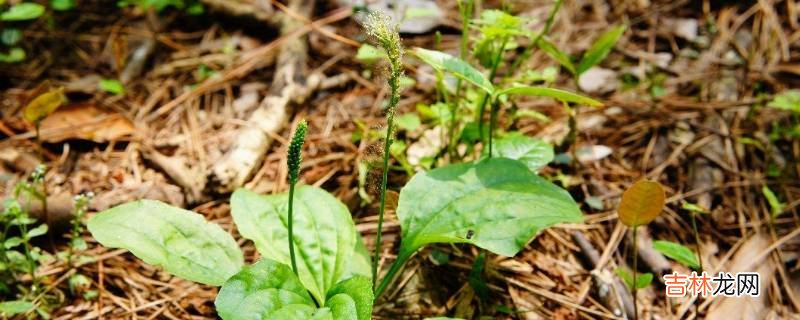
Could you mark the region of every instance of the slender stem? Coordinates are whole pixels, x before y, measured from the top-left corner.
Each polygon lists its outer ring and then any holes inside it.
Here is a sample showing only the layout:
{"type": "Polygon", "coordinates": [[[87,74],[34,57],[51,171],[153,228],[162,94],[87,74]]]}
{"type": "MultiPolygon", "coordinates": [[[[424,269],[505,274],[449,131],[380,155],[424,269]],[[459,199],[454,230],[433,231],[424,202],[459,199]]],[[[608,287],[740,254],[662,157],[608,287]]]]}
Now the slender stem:
{"type": "Polygon", "coordinates": [[[634,305],[634,319],[638,320],[638,314],[637,291],[637,262],[638,258],[637,235],[637,227],[635,226],[632,233],[633,239],[633,280],[632,293],[634,305]]]}
{"type": "MultiPolygon", "coordinates": [[[[503,53],[506,45],[509,39],[508,37],[504,37],[498,51],[497,51],[493,61],[489,76],[489,81],[494,85],[494,80],[499,65],[502,59],[503,53]]],[[[481,137],[481,141],[484,141],[483,126],[483,115],[485,112],[485,107],[490,98],[490,94],[484,93],[482,97],[481,102],[478,109],[478,113],[477,117],[478,121],[479,136],[481,137]]]]}
{"type": "MultiPolygon", "coordinates": [[[[696,247],[697,253],[696,253],[699,265],[699,272],[702,273],[704,268],[703,267],[700,238],[697,227],[696,218],[694,213],[690,213],[693,230],[694,235],[696,243],[696,247]]],[[[695,314],[699,316],[699,299],[694,301],[695,314]]]]}
{"type": "Polygon", "coordinates": [[[392,65],[393,71],[389,82],[391,90],[390,102],[387,114],[387,129],[384,143],[383,158],[383,169],[380,193],[380,202],[378,222],[374,255],[373,258],[372,273],[373,289],[377,283],[378,269],[380,258],[382,243],[382,228],[384,219],[386,199],[386,194],[388,179],[388,173],[389,151],[393,141],[394,125],[393,121],[396,107],[399,101],[399,91],[400,63],[399,61],[392,65]]]}
{"type": "Polygon", "coordinates": [[[697,226],[695,214],[690,212],[692,225],[696,243],[697,255],[698,260],[700,269],[699,271],[702,272],[704,268],[703,267],[701,243],[699,234],[697,226]]]}
{"type": "Polygon", "coordinates": [[[499,108],[499,98],[494,98],[492,105],[490,117],[489,141],[489,158],[492,158],[493,154],[493,132],[494,134],[499,108]]]}
{"type": "Polygon", "coordinates": [[[293,200],[296,182],[295,180],[290,183],[289,195],[288,210],[288,235],[289,249],[292,271],[298,276],[298,271],[297,267],[294,247],[293,234],[293,200]]]}

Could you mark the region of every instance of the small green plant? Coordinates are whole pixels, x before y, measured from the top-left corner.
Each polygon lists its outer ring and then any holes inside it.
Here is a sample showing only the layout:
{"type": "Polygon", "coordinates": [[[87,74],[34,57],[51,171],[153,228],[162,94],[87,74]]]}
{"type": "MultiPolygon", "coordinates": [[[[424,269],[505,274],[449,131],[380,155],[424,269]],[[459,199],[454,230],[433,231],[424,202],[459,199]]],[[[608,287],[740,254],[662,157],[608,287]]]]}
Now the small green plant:
{"type": "Polygon", "coordinates": [[[45,258],[44,252],[39,248],[31,244],[31,239],[46,234],[48,229],[47,224],[40,224],[36,227],[37,221],[29,216],[27,209],[32,201],[41,201],[42,194],[40,190],[43,182],[44,166],[39,166],[31,175],[30,179],[20,182],[15,186],[12,199],[7,199],[3,205],[4,209],[0,215],[0,295],[7,297],[15,295],[17,299],[0,303],[0,315],[7,317],[33,311],[46,315],[45,309],[37,307],[35,299],[40,296],[40,282],[35,272],[41,260],[45,258]],[[23,285],[19,278],[26,273],[32,281],[32,285],[23,285]],[[19,203],[20,199],[28,204],[19,203]]]}
{"type": "Polygon", "coordinates": [[[703,270],[702,257],[702,247],[701,243],[700,236],[697,225],[697,214],[708,214],[707,210],[704,209],[698,205],[687,202],[684,202],[681,208],[690,212],[690,217],[692,225],[693,233],[696,242],[697,258],[697,267],[701,271],[703,270]]]}
{"type": "Polygon", "coordinates": [[[581,75],[592,67],[598,64],[604,60],[614,47],[616,43],[628,27],[624,25],[620,25],[611,28],[599,37],[587,51],[582,56],[579,60],[575,61],[566,54],[560,50],[546,37],[537,42],[540,49],[541,49],[560,64],[571,73],[576,81],[581,75]]]}
{"type": "Polygon", "coordinates": [[[142,200],[121,205],[101,212],[89,220],[88,227],[94,238],[106,246],[127,249],[147,263],[163,267],[165,271],[182,278],[200,283],[222,287],[215,302],[220,317],[227,320],[274,319],[370,319],[373,298],[371,285],[369,256],[345,206],[330,194],[319,188],[308,186],[297,186],[301,147],[306,125],[300,124],[289,148],[290,194],[262,196],[240,188],[231,197],[231,213],[241,235],[253,241],[263,258],[254,264],[245,267],[243,256],[232,236],[217,225],[206,221],[201,215],[156,201],[142,200]]]}
{"type": "MultiPolygon", "coordinates": [[[[402,236],[397,258],[379,282],[377,269],[354,226],[350,212],[342,203],[324,190],[309,186],[296,187],[304,126],[300,127],[291,144],[288,157],[290,188],[288,193],[264,196],[240,188],[231,197],[231,213],[240,234],[254,243],[263,260],[245,267],[242,255],[231,235],[197,214],[156,201],[142,200],[118,206],[101,212],[89,220],[88,227],[93,236],[104,246],[127,249],[147,263],[154,264],[179,277],[206,284],[222,286],[215,303],[222,319],[275,319],[298,318],[331,319],[370,319],[373,303],[388,287],[407,261],[424,246],[437,243],[467,243],[507,257],[515,255],[542,230],[558,223],[582,221],[582,214],[569,193],[537,175],[534,170],[548,161],[552,154],[537,155],[542,146],[512,134],[498,144],[498,154],[519,159],[491,156],[475,162],[448,165],[414,175],[401,190],[396,213],[400,221],[402,236]]],[[[399,78],[402,73],[402,50],[395,28],[379,14],[372,14],[366,24],[367,30],[383,46],[391,65],[389,84],[391,89],[383,161],[384,165],[375,260],[380,258],[380,231],[384,213],[389,153],[393,142],[395,109],[399,101],[399,78]]],[[[550,88],[513,88],[496,92],[489,82],[487,91],[495,100],[497,96],[531,93],[575,101],[592,102],[587,98],[550,88]]],[[[435,65],[479,86],[488,82],[462,61],[448,59],[437,60],[435,65]]],[[[479,285],[480,273],[472,276],[474,285],[479,285]]],[[[443,54],[434,52],[432,56],[438,59],[443,54]]]]}
{"type": "MultiPolygon", "coordinates": [[[[512,85],[507,88],[497,88],[479,71],[464,61],[445,53],[416,47],[413,52],[421,60],[430,65],[437,71],[445,71],[474,85],[481,90],[491,102],[492,110],[490,116],[488,152],[489,157],[493,156],[493,134],[496,124],[500,106],[510,97],[519,95],[547,97],[556,99],[565,104],[570,103],[583,104],[593,106],[603,106],[600,102],[590,98],[563,90],[548,87],[538,86],[512,85]]],[[[482,123],[479,116],[478,121],[482,123]]]]}
{"type": "Polygon", "coordinates": [[[636,293],[639,288],[638,283],[637,268],[638,252],[636,231],[639,226],[648,224],[661,214],[665,201],[665,196],[663,188],[658,182],[645,180],[640,180],[624,192],[618,210],[619,221],[624,225],[632,228],[633,273],[630,286],[634,302],[634,318],[638,320],[638,305],[636,297],[636,293]]]}

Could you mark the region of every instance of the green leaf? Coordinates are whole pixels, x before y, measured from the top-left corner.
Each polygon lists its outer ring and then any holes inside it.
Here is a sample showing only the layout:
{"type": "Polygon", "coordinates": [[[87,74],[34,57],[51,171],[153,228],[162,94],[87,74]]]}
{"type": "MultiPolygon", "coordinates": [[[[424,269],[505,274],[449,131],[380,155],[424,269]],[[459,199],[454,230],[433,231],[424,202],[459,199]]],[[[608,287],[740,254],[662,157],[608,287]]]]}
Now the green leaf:
{"type": "Polygon", "coordinates": [[[220,285],[241,269],[244,263],[242,253],[232,236],[218,225],[206,221],[202,215],[152,200],[139,200],[102,211],[90,219],[86,225],[96,240],[105,246],[113,248],[125,248],[147,263],[163,267],[167,272],[188,280],[210,285],[220,285]]]}
{"type": "Polygon", "coordinates": [[[769,204],[771,209],[771,215],[773,219],[780,215],[783,211],[784,205],[773,192],[768,186],[764,185],[762,188],[762,192],[764,196],[769,204]]]}
{"type": "Polygon", "coordinates": [[[576,70],[569,56],[568,56],[557,48],[550,40],[545,37],[541,37],[537,43],[537,46],[549,56],[560,64],[575,76],[576,70]]]}
{"type": "Polygon", "coordinates": [[[0,53],[0,62],[5,63],[13,63],[20,62],[25,60],[26,56],[24,49],[17,47],[12,47],[8,53],[0,53]]]}
{"type": "Polygon", "coordinates": [[[342,279],[347,279],[359,275],[364,275],[371,279],[371,254],[367,249],[363,241],[363,238],[357,230],[355,231],[356,243],[354,253],[349,266],[342,277],[342,279]]]}
{"type": "Polygon", "coordinates": [[[18,43],[22,38],[22,31],[17,28],[5,28],[0,35],[0,39],[2,43],[8,46],[12,46],[18,43]]]}
{"type": "MultiPolygon", "coordinates": [[[[636,285],[637,289],[642,289],[650,285],[653,279],[653,273],[645,273],[643,274],[637,274],[636,285]]],[[[617,268],[615,272],[625,283],[628,288],[632,288],[634,286],[633,279],[632,275],[623,269],[617,268]]]]}
{"type": "Polygon", "coordinates": [[[0,314],[4,317],[11,317],[15,315],[27,312],[32,310],[35,306],[34,304],[28,301],[22,300],[14,300],[8,301],[0,302],[0,314]]]}
{"type": "Polygon", "coordinates": [[[539,177],[532,172],[521,162],[505,158],[493,158],[474,163],[454,164],[415,175],[401,191],[397,211],[402,230],[401,257],[405,259],[422,246],[432,243],[469,243],[504,256],[514,256],[540,231],[557,223],[582,221],[582,215],[576,203],[566,191],[539,177]]]}
{"type": "MultiPolygon", "coordinates": [[[[298,305],[307,306],[314,309],[314,303],[307,291],[288,265],[268,259],[263,259],[253,264],[244,268],[225,282],[221,289],[215,301],[215,305],[221,318],[228,320],[277,319],[274,314],[287,307],[292,310],[298,305]]],[[[285,310],[281,312],[289,312],[285,310]]]]}
{"type": "Polygon", "coordinates": [[[800,90],[788,90],[776,95],[773,99],[767,106],[773,108],[787,110],[797,113],[800,113],[800,90]]]}
{"type": "Polygon", "coordinates": [[[517,86],[500,91],[497,95],[512,95],[517,94],[522,95],[548,97],[553,98],[563,102],[581,104],[597,107],[602,107],[603,103],[588,97],[567,91],[563,90],[546,87],[532,86],[517,86]]]}
{"type": "Polygon", "coordinates": [[[4,245],[5,249],[10,249],[15,247],[23,243],[24,242],[22,238],[18,237],[10,237],[5,240],[4,245]]]}
{"type": "Polygon", "coordinates": [[[66,11],[75,8],[76,4],[75,5],[75,0],[51,0],[51,6],[54,10],[59,11],[66,11]]]}
{"type": "MultiPolygon", "coordinates": [[[[523,163],[534,173],[552,161],[554,157],[553,147],[542,140],[529,137],[517,132],[513,132],[499,139],[494,140],[493,145],[493,157],[502,157],[517,160],[523,163]]],[[[488,157],[488,148],[484,148],[483,153],[484,157],[488,157]]]]}
{"type": "Polygon", "coordinates": [[[621,37],[627,28],[625,25],[620,25],[612,28],[599,37],[591,47],[584,54],[576,70],[575,70],[578,76],[590,68],[601,62],[611,51],[620,37],[621,37]]]}
{"type": "Polygon", "coordinates": [[[653,249],[682,264],[693,269],[699,269],[700,265],[696,254],[690,249],[678,243],[662,240],[653,241],[653,249]]]}
{"type": "Polygon", "coordinates": [[[372,284],[370,278],[363,276],[356,276],[337,284],[327,292],[327,299],[325,306],[330,307],[335,319],[371,320],[372,309],[372,305],[374,298],[372,288],[372,284]]]}
{"type": "Polygon", "coordinates": [[[45,11],[45,7],[39,4],[30,2],[24,2],[15,5],[11,7],[6,11],[0,14],[0,20],[5,21],[19,21],[30,20],[35,19],[41,16],[45,11]]]}
{"type": "Polygon", "coordinates": [[[67,102],[63,87],[58,87],[41,94],[35,98],[29,103],[26,106],[23,110],[23,118],[29,122],[36,123],[45,118],[61,106],[67,102]]]}
{"type": "Polygon", "coordinates": [[[493,94],[494,88],[489,79],[476,69],[471,66],[466,62],[458,58],[442,52],[418,48],[413,51],[417,57],[438,71],[446,71],[451,73],[457,77],[470,82],[489,94],[493,94]]]}
{"type": "Polygon", "coordinates": [[[33,238],[42,235],[46,234],[48,230],[48,226],[46,224],[42,224],[28,231],[27,234],[27,238],[33,238]]]}
{"type": "Polygon", "coordinates": [[[122,83],[115,79],[101,79],[99,82],[99,86],[102,90],[113,94],[120,95],[125,93],[125,89],[122,83]]]}
{"type": "MultiPolygon", "coordinates": [[[[346,206],[326,191],[313,186],[299,186],[295,192],[294,199],[294,245],[296,254],[299,279],[318,301],[324,301],[325,293],[343,278],[344,274],[352,274],[354,250],[357,243],[356,232],[351,215],[346,206]]],[[[266,258],[286,264],[290,263],[288,238],[287,217],[288,193],[264,196],[244,189],[239,189],[231,196],[231,213],[241,235],[254,242],[259,252],[266,258]]]]}

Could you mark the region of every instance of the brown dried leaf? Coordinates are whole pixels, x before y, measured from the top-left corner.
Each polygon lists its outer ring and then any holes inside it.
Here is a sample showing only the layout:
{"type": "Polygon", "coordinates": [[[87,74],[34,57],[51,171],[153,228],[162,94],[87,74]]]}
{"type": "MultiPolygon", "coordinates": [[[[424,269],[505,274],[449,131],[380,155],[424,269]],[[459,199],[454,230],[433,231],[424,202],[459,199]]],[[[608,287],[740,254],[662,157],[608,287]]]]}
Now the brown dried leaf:
{"type": "Polygon", "coordinates": [[[41,123],[41,139],[48,142],[58,142],[69,139],[80,139],[89,140],[97,142],[104,142],[112,140],[116,140],[134,133],[135,129],[134,125],[120,114],[104,110],[90,103],[81,103],[79,104],[71,104],[59,109],[46,118],[41,123]]]}
{"type": "Polygon", "coordinates": [[[647,224],[656,218],[661,212],[665,203],[665,193],[660,183],[654,181],[644,180],[640,180],[623,193],[622,199],[618,211],[619,219],[625,225],[631,227],[647,224]]]}

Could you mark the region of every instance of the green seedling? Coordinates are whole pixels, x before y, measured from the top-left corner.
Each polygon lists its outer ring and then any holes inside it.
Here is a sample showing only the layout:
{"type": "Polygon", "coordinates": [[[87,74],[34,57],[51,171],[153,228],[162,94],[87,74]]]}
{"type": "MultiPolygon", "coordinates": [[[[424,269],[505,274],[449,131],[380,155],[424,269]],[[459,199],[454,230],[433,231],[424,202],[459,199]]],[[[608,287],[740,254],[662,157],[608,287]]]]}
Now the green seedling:
{"type": "Polygon", "coordinates": [[[700,259],[697,254],[690,249],[678,243],[662,240],[653,241],[653,249],[678,262],[687,267],[697,270],[702,270],[700,259]]]}
{"type": "Polygon", "coordinates": [[[384,141],[382,176],[380,192],[380,201],[378,227],[376,237],[376,247],[373,260],[372,274],[373,288],[376,284],[378,263],[382,244],[382,231],[386,202],[386,192],[388,180],[388,163],[395,132],[394,120],[396,109],[400,99],[400,83],[403,73],[403,64],[402,59],[403,51],[397,25],[393,24],[388,16],[380,12],[372,12],[364,22],[364,28],[367,34],[376,40],[379,45],[385,50],[390,66],[390,72],[388,82],[390,89],[389,103],[386,114],[387,123],[386,134],[384,141]]]}
{"type": "Polygon", "coordinates": [[[527,86],[519,85],[506,88],[496,88],[489,80],[486,76],[463,60],[442,52],[419,48],[415,48],[413,52],[420,60],[432,66],[435,70],[449,73],[456,77],[465,81],[479,88],[492,102],[492,110],[490,120],[488,157],[493,156],[493,133],[496,123],[500,105],[508,97],[520,95],[531,96],[550,97],[558,100],[565,104],[570,103],[583,104],[593,106],[602,106],[603,104],[593,99],[580,95],[566,91],[553,88],[538,86],[527,86]]]}
{"type": "Polygon", "coordinates": [[[40,166],[32,173],[30,178],[20,182],[14,187],[13,198],[5,200],[3,210],[0,214],[0,295],[8,297],[16,293],[18,299],[0,303],[0,315],[9,318],[17,314],[22,314],[35,311],[43,314],[47,314],[42,305],[38,307],[35,302],[42,295],[39,276],[37,277],[35,271],[45,256],[42,250],[31,243],[32,239],[47,233],[49,227],[45,224],[36,225],[37,221],[30,216],[28,210],[31,201],[40,201],[42,194],[40,190],[43,180],[44,166],[40,166]],[[33,281],[33,285],[24,285],[18,282],[19,276],[26,273],[33,281]]]}
{"type": "Polygon", "coordinates": [[[103,245],[114,248],[125,248],[147,263],[162,267],[167,272],[185,279],[221,288],[215,302],[220,318],[228,320],[277,319],[343,319],[370,320],[373,298],[371,284],[369,255],[355,228],[347,207],[324,190],[310,186],[296,186],[300,161],[300,148],[305,126],[300,124],[290,147],[288,164],[290,169],[290,193],[264,196],[242,189],[235,191],[231,198],[231,213],[241,235],[253,241],[263,259],[245,267],[242,253],[232,236],[218,225],[208,222],[201,215],[152,200],[142,200],[125,204],[100,212],[89,220],[88,227],[93,236],[103,245]]]}
{"type": "Polygon", "coordinates": [[[604,60],[614,47],[616,43],[628,27],[624,25],[620,25],[611,28],[599,37],[577,62],[573,62],[573,59],[559,49],[546,37],[537,42],[538,47],[560,64],[571,73],[576,80],[585,72],[592,67],[598,64],[604,60]]]}
{"type": "Polygon", "coordinates": [[[695,238],[696,244],[698,266],[699,270],[703,271],[702,256],[702,250],[701,246],[700,235],[697,226],[697,214],[708,214],[707,210],[706,210],[699,206],[685,201],[681,208],[690,212],[690,217],[692,225],[693,233],[695,238]]]}
{"type": "Polygon", "coordinates": [[[636,293],[638,288],[637,282],[637,268],[638,252],[636,231],[639,226],[648,224],[660,215],[665,203],[665,194],[662,186],[658,182],[645,180],[640,180],[624,192],[618,210],[619,221],[624,225],[632,228],[633,246],[633,272],[631,289],[634,302],[634,318],[638,320],[638,305],[636,297],[636,293]]]}

